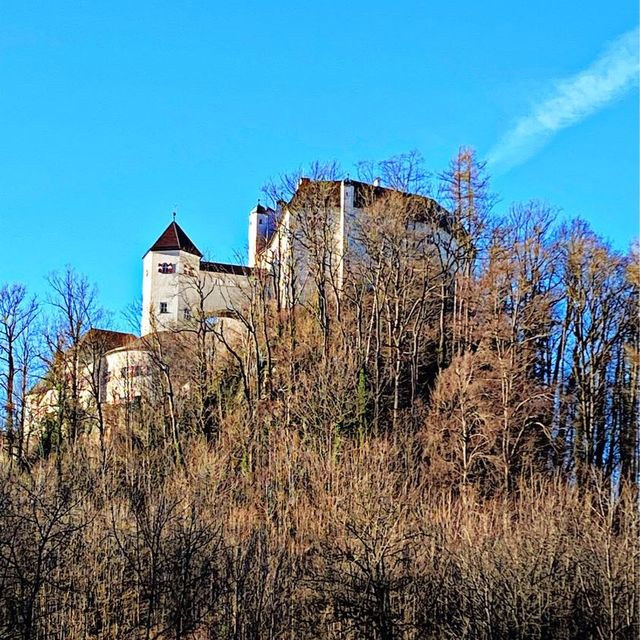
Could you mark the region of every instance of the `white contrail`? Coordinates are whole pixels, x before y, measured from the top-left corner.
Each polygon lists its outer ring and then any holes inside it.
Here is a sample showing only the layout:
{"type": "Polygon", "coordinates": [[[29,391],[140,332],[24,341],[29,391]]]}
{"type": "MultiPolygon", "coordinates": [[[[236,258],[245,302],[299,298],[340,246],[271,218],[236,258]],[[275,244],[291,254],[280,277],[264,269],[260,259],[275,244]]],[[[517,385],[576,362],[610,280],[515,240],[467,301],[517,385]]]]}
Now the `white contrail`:
{"type": "Polygon", "coordinates": [[[507,132],[488,154],[488,163],[496,169],[504,171],[525,161],[538,150],[557,132],[581,121],[599,110],[637,84],[640,71],[638,44],[640,31],[637,27],[614,40],[602,54],[586,69],[573,76],[556,82],[548,97],[534,106],[530,113],[516,121],[512,129],[507,132]]]}

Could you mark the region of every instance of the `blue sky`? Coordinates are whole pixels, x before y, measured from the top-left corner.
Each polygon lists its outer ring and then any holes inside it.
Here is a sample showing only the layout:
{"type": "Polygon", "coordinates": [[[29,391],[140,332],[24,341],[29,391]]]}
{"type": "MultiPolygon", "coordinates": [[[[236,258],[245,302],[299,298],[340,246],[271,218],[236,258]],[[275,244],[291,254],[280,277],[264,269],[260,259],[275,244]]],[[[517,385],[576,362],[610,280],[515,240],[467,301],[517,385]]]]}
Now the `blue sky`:
{"type": "Polygon", "coordinates": [[[45,291],[44,275],[69,263],[99,285],[102,303],[116,314],[140,295],[142,255],[170,221],[176,204],[179,223],[211,259],[228,260],[246,247],[247,216],[266,180],[315,160],[337,159],[347,170],[358,160],[378,160],[413,149],[421,151],[430,170],[441,172],[462,144],[475,147],[480,157],[492,159],[493,188],[501,197],[500,209],[515,201],[540,198],[561,209],[566,216],[581,216],[622,251],[639,232],[637,34],[638,8],[635,2],[470,2],[262,2],[40,2],[5,0],[0,5],[0,224],[6,252],[2,282],[24,282],[35,292],[45,291]]]}

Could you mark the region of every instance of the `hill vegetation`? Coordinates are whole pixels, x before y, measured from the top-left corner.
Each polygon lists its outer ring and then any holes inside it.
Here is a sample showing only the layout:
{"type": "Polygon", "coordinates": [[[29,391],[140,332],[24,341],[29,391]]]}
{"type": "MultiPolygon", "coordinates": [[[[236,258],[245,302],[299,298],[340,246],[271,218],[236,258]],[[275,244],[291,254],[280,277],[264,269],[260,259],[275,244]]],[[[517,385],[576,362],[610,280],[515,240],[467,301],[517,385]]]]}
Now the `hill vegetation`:
{"type": "MultiPolygon", "coordinates": [[[[395,194],[371,204],[354,233],[361,251],[350,258],[347,278],[338,291],[327,249],[327,218],[320,206],[300,224],[313,294],[284,305],[270,276],[258,273],[237,316],[243,337],[232,341],[211,319],[194,314],[192,323],[171,335],[150,336],[147,345],[159,372],[153,390],[138,402],[108,407],[98,392],[82,395],[79,362],[95,381],[101,356],[81,339],[101,317],[93,289],[73,271],[51,276],[51,300],[38,304],[21,285],[5,285],[0,292],[0,339],[4,455],[0,488],[0,638],[48,639],[111,638],[373,638],[378,640],[432,638],[636,638],[640,630],[638,485],[640,478],[638,403],[640,269],[637,253],[619,254],[579,220],[559,224],[552,208],[538,201],[515,205],[499,216],[482,164],[464,148],[441,176],[432,177],[414,153],[360,168],[364,180],[380,174],[384,183],[406,193],[434,192],[450,213],[448,234],[412,235],[412,199],[395,194]],[[38,425],[39,439],[28,442],[28,390],[42,374],[58,399],[56,413],[38,425]]],[[[276,199],[296,182],[292,175],[265,190],[276,199]]],[[[314,165],[310,177],[335,179],[338,167],[314,165]]]]}

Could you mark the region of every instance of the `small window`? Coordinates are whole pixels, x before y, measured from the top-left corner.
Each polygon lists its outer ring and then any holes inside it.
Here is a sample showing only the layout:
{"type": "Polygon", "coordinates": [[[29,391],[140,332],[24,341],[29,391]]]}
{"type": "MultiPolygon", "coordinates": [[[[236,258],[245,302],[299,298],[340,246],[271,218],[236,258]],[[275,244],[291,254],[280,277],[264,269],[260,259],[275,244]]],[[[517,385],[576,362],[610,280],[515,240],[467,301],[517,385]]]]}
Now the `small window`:
{"type": "Polygon", "coordinates": [[[166,302],[160,302],[160,312],[161,314],[165,314],[168,313],[168,303],[166,302]]]}
{"type": "Polygon", "coordinates": [[[184,320],[191,320],[192,316],[191,311],[189,308],[185,308],[183,312],[183,316],[184,320]]]}

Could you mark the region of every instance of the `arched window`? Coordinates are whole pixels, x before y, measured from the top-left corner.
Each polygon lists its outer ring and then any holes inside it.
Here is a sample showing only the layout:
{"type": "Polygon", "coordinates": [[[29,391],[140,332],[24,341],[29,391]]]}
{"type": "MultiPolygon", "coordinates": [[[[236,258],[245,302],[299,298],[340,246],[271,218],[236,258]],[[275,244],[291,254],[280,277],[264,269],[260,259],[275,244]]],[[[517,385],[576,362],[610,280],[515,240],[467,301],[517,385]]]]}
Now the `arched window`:
{"type": "Polygon", "coordinates": [[[172,263],[168,263],[164,262],[165,263],[159,263],[158,266],[158,271],[159,273],[168,274],[174,273],[176,271],[175,267],[176,265],[172,263]]]}

